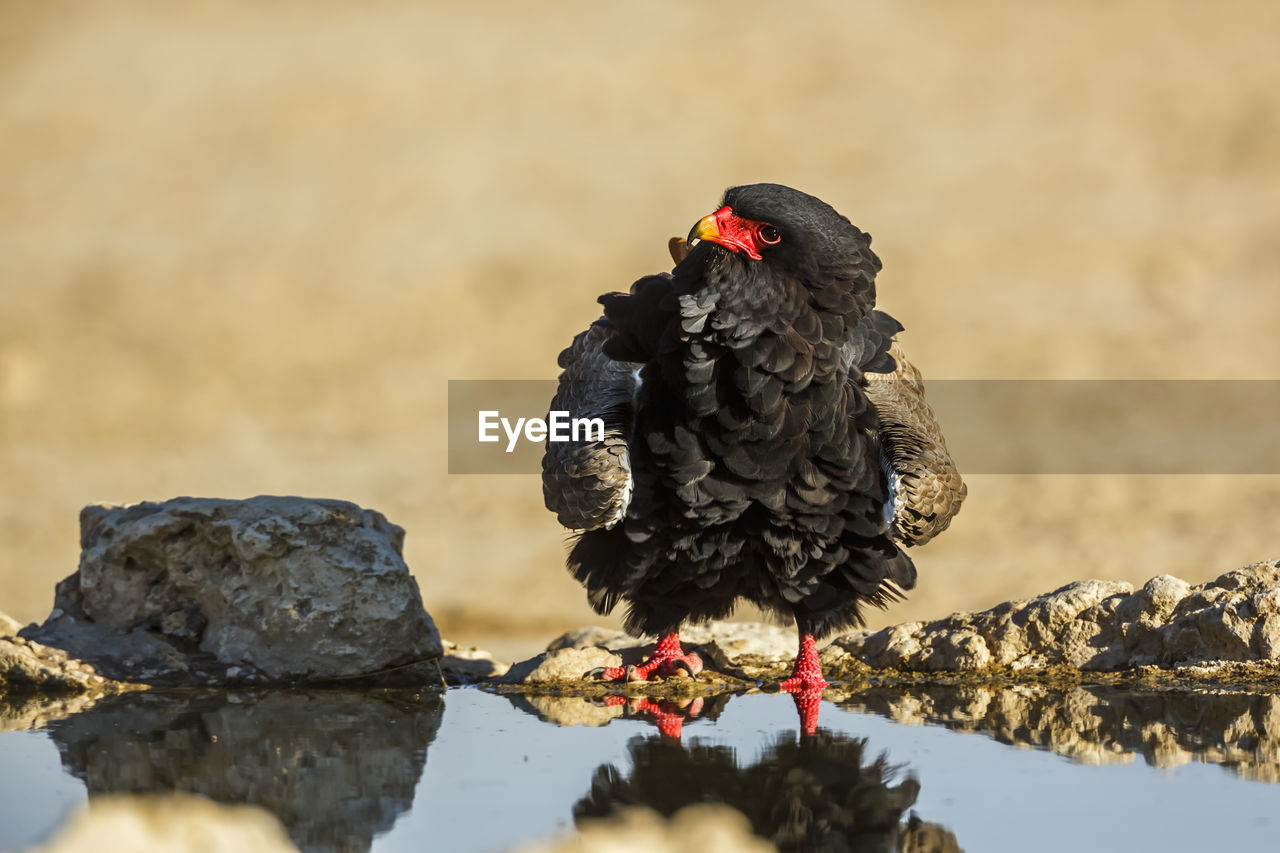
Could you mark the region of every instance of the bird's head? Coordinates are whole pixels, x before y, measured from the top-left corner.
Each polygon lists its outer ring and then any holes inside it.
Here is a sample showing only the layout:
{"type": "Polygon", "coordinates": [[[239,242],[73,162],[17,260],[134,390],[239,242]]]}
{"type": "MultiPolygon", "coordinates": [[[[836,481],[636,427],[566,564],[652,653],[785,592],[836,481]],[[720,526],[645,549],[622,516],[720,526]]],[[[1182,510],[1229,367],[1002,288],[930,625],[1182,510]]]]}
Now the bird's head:
{"type": "Polygon", "coordinates": [[[687,236],[691,250],[703,243],[713,244],[711,251],[693,252],[700,262],[738,269],[744,278],[755,281],[798,282],[811,290],[834,287],[846,293],[858,307],[866,311],[874,300],[874,276],[882,265],[870,248],[870,238],[823,200],[786,186],[764,183],[733,187],[726,192],[718,210],[700,219],[687,236]]]}
{"type": "Polygon", "coordinates": [[[783,185],[763,183],[734,187],[726,191],[720,208],[695,223],[688,236],[690,245],[708,241],[753,260],[784,265],[802,258],[824,259],[829,263],[856,263],[865,259],[872,260],[878,270],[879,262],[869,248],[870,238],[828,204],[815,197],[783,185]]]}

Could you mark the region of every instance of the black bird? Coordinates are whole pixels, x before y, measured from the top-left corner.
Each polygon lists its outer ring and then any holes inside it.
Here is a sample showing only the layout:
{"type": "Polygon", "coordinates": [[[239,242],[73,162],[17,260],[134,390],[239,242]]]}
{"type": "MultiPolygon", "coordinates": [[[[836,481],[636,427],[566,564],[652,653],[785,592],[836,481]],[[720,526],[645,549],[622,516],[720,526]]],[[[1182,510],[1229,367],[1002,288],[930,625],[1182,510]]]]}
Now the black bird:
{"type": "Polygon", "coordinates": [[[779,686],[815,698],[825,684],[817,658],[815,639],[862,623],[861,604],[884,606],[915,585],[916,569],[901,547],[926,541],[949,524],[966,492],[923,396],[923,385],[894,339],[903,326],[875,307],[875,274],[882,268],[868,237],[824,201],[782,185],[758,184],[729,189],[720,207],[693,226],[686,248],[673,244],[674,271],[640,278],[629,291],[601,296],[605,314],[559,355],[562,372],[551,410],[604,419],[605,435],[573,442],[548,442],[543,461],[544,498],[565,526],[580,532],[568,558],[568,569],[586,586],[590,602],[603,615],[625,599],[627,630],[661,637],[650,660],[636,668],[603,670],[605,678],[633,680],[702,669],[698,656],[684,653],[677,634],[681,623],[725,617],[740,598],[797,622],[801,642],[792,676],[779,686]]]}
{"type": "Polygon", "coordinates": [[[960,850],[953,834],[943,827],[904,817],[915,804],[921,787],[917,779],[890,764],[886,755],[873,758],[866,741],[822,730],[800,739],[790,732],[779,735],[751,764],[729,747],[700,741],[688,745],[666,737],[634,738],[628,743],[629,773],[612,764],[601,764],[592,776],[590,792],[573,806],[574,821],[581,827],[588,820],[610,817],[629,807],[645,806],[668,818],[691,803],[722,803],[742,813],[750,823],[753,833],[774,843],[780,851],[874,851],[909,850],[948,853],[960,850]]]}

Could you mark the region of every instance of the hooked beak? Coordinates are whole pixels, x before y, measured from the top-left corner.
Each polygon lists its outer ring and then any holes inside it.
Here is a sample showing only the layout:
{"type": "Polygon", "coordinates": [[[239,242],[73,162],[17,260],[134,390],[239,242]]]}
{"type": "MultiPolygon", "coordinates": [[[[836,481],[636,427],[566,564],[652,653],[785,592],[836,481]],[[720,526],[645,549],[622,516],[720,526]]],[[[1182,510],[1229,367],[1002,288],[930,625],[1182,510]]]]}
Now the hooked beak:
{"type": "Polygon", "coordinates": [[[717,219],[717,212],[704,217],[695,224],[688,235],[688,242],[692,244],[700,240],[710,240],[715,243],[720,235],[720,231],[717,219]]]}
{"type": "Polygon", "coordinates": [[[716,243],[734,252],[741,252],[754,260],[761,260],[759,249],[754,241],[752,228],[760,224],[753,221],[745,220],[736,215],[732,209],[726,205],[698,221],[690,232],[688,240],[691,247],[698,241],[705,240],[716,243]]]}

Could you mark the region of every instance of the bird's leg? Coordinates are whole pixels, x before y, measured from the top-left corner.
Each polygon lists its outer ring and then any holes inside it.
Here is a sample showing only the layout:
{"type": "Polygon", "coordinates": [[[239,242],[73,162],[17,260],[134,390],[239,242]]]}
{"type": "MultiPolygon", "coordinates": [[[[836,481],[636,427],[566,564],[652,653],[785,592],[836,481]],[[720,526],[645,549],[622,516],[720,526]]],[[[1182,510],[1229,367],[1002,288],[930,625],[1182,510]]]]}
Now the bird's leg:
{"type": "Polygon", "coordinates": [[[783,691],[792,693],[800,717],[803,732],[807,735],[813,735],[817,729],[819,710],[823,690],[829,684],[823,677],[813,635],[801,629],[798,652],[791,677],[780,682],[778,686],[783,691]]]}
{"type": "Polygon", "coordinates": [[[588,674],[610,681],[645,681],[656,675],[661,676],[674,675],[682,671],[691,676],[695,675],[704,667],[701,658],[695,653],[691,652],[687,654],[683,651],[677,631],[672,632],[660,638],[649,659],[639,665],[625,667],[601,667],[588,674]]]}

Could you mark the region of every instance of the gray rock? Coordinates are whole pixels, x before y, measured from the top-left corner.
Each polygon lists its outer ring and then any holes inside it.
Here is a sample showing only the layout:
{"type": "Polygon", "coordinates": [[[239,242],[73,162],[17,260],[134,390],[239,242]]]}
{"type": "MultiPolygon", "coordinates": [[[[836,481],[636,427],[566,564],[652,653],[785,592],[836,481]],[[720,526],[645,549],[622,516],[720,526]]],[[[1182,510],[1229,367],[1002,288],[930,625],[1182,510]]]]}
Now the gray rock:
{"type": "Polygon", "coordinates": [[[1275,661],[1280,658],[1280,561],[1266,561],[1232,571],[1211,582],[1195,586],[1168,575],[1155,576],[1136,592],[1127,583],[1092,580],[1076,582],[1031,600],[1007,602],[984,612],[956,614],[935,622],[902,624],[876,632],[858,632],[838,639],[835,645],[871,667],[925,672],[964,671],[1006,668],[1017,670],[1062,665],[1093,671],[1113,671],[1152,665],[1172,667],[1220,661],[1275,661]]]}
{"type": "Polygon", "coordinates": [[[441,640],[402,558],[403,531],[376,512],[342,501],[264,496],[242,501],[186,498],[121,507],[89,506],[81,513],[81,561],[79,571],[59,584],[53,613],[41,627],[25,629],[22,634],[94,664],[104,676],[160,684],[307,682],[375,675],[388,670],[408,679],[401,667],[441,656],[441,640]]]}
{"type": "Polygon", "coordinates": [[[227,806],[187,794],[170,794],[160,797],[119,796],[94,798],[92,809],[83,809],[48,844],[37,849],[36,853],[288,853],[297,851],[284,832],[279,822],[265,810],[248,806],[227,806]]]}

